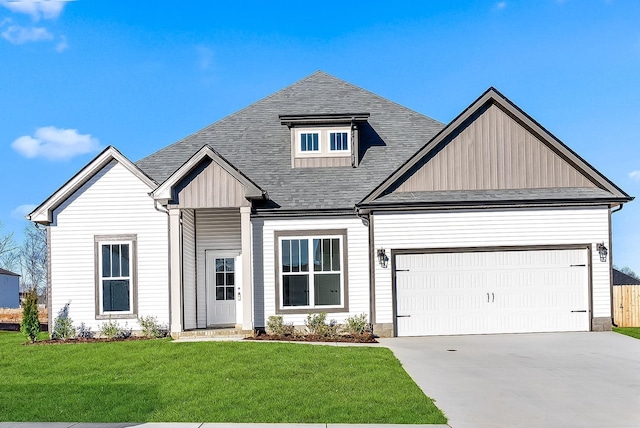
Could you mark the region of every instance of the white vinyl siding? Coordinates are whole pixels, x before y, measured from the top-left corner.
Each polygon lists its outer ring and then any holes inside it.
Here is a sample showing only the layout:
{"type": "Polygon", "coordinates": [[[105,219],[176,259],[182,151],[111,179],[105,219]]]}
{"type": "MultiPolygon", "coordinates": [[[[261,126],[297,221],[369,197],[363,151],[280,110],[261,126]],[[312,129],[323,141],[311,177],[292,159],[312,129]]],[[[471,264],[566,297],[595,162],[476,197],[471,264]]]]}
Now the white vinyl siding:
{"type": "Polygon", "coordinates": [[[196,243],[197,287],[197,328],[206,328],[207,324],[207,311],[206,304],[207,300],[205,251],[210,250],[227,250],[241,253],[241,221],[239,209],[200,209],[195,211],[196,243]]]}
{"type": "Polygon", "coordinates": [[[196,257],[195,218],[193,210],[186,209],[182,211],[182,228],[183,232],[182,239],[183,288],[183,307],[184,329],[194,329],[197,327],[196,306],[196,257]]]}
{"type": "MultiPolygon", "coordinates": [[[[94,237],[98,235],[137,235],[137,266],[138,316],[156,316],[160,323],[169,323],[168,298],[168,272],[167,215],[154,209],[154,202],[148,194],[151,189],[117,161],[112,161],[80,188],[58,208],[54,212],[54,221],[51,227],[51,311],[54,315],[69,301],[69,313],[75,324],[83,322],[95,331],[105,320],[96,320],[96,301],[95,288],[96,274],[94,237]]],[[[139,329],[136,318],[117,320],[122,326],[126,323],[133,329],[139,329]]]]}
{"type": "MultiPolygon", "coordinates": [[[[343,322],[347,316],[365,313],[369,314],[369,297],[368,228],[362,224],[360,219],[353,217],[329,217],[327,218],[314,218],[266,220],[259,219],[253,220],[254,254],[260,253],[260,257],[253,262],[261,261],[260,265],[254,268],[254,287],[256,291],[256,308],[258,305],[260,294],[264,296],[264,313],[258,310],[254,313],[256,327],[263,327],[268,317],[276,314],[276,300],[275,231],[293,231],[300,232],[303,237],[305,229],[317,233],[323,230],[347,229],[347,254],[348,312],[332,312],[328,314],[328,319],[335,319],[339,322],[343,322]]],[[[283,316],[285,322],[291,322],[299,326],[304,325],[306,314],[285,314],[283,316]]],[[[311,310],[315,312],[321,312],[323,308],[319,307],[311,310]]]]}
{"type": "MultiPolygon", "coordinates": [[[[391,249],[428,249],[466,247],[520,247],[542,245],[552,245],[591,244],[594,249],[591,256],[592,299],[593,317],[610,317],[610,287],[609,262],[601,262],[595,248],[595,243],[604,242],[609,249],[608,207],[584,207],[586,208],[512,209],[461,210],[417,213],[374,213],[375,249],[384,248],[389,256],[391,249]]],[[[375,273],[376,323],[393,323],[392,280],[391,266],[385,269],[376,264],[375,273]]]]}

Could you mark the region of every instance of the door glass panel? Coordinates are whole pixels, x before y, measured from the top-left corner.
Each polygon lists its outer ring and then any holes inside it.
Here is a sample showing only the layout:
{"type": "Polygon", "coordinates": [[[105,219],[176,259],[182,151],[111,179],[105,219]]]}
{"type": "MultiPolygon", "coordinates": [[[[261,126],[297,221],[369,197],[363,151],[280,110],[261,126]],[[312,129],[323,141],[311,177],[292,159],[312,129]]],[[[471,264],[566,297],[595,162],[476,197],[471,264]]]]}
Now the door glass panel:
{"type": "Polygon", "coordinates": [[[235,258],[215,258],[216,268],[215,278],[216,292],[216,300],[235,300],[234,286],[235,284],[235,258]]]}

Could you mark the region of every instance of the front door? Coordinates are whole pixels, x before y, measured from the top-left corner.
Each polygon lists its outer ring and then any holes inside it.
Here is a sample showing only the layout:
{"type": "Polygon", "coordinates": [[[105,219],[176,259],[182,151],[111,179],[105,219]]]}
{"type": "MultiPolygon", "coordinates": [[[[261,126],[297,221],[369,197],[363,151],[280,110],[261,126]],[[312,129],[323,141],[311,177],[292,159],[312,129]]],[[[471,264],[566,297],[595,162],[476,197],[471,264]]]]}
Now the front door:
{"type": "Polygon", "coordinates": [[[239,295],[241,285],[239,276],[240,270],[239,262],[240,256],[222,252],[207,251],[206,255],[207,291],[207,325],[212,326],[232,326],[236,324],[236,300],[239,295]]]}

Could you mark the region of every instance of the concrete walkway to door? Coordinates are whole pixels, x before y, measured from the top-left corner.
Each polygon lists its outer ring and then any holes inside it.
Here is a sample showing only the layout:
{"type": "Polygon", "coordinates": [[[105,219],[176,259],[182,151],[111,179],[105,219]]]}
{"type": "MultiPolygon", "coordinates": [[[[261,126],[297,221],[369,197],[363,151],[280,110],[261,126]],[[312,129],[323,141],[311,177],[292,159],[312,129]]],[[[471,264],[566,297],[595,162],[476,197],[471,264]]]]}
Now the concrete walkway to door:
{"type": "Polygon", "coordinates": [[[449,418],[449,425],[454,428],[485,427],[640,427],[640,340],[610,332],[590,333],[553,333],[420,337],[381,339],[382,344],[390,348],[410,375],[423,390],[449,418]]]}

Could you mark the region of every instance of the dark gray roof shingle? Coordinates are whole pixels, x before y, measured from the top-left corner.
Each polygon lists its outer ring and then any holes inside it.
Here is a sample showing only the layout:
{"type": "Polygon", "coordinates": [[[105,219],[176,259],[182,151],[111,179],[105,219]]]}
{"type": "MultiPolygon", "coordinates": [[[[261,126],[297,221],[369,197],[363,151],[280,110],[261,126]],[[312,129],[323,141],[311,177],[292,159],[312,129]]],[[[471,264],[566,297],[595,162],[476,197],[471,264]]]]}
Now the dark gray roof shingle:
{"type": "Polygon", "coordinates": [[[159,183],[166,179],[204,145],[209,145],[259,186],[267,191],[272,201],[269,205],[287,210],[304,209],[350,209],[444,127],[442,123],[323,72],[316,72],[308,77],[253,104],[137,162],[137,166],[159,183]],[[361,162],[358,168],[344,167],[320,168],[291,168],[290,130],[278,120],[280,115],[319,114],[341,113],[354,111],[371,113],[368,124],[360,127],[361,162]]]}
{"type": "Polygon", "coordinates": [[[613,285],[640,285],[640,280],[637,279],[618,270],[613,268],[613,285]]]}

